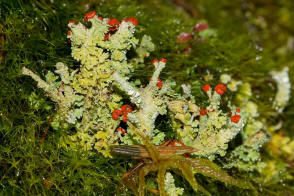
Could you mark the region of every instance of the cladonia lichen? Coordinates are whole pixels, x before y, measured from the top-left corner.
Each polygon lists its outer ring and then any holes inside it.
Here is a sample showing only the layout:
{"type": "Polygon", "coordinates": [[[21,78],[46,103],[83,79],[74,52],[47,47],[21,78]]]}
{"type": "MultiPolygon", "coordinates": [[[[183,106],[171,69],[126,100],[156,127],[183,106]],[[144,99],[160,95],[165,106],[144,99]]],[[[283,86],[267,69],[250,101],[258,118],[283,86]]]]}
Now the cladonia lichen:
{"type": "MultiPolygon", "coordinates": [[[[43,79],[26,67],[22,68],[22,73],[29,76],[37,82],[37,86],[45,91],[46,95],[56,104],[56,112],[50,126],[57,130],[62,131],[74,129],[74,133],[68,134],[61,137],[59,146],[74,150],[79,148],[85,151],[91,151],[95,149],[106,157],[110,157],[109,147],[113,144],[142,144],[139,138],[127,126],[128,121],[133,124],[148,137],[153,144],[160,145],[167,137],[167,133],[156,127],[156,121],[160,115],[166,117],[172,128],[169,132],[184,145],[191,146],[197,149],[191,156],[203,157],[213,160],[217,157],[223,157],[227,154],[227,163],[222,164],[227,168],[235,167],[244,171],[251,171],[263,168],[260,157],[259,150],[268,139],[268,135],[265,129],[266,125],[258,119],[259,115],[258,107],[251,99],[252,93],[250,83],[234,80],[228,73],[221,76],[221,82],[213,87],[206,83],[202,88],[207,100],[205,108],[192,94],[190,84],[182,85],[184,95],[178,94],[172,89],[173,81],[167,80],[163,82],[160,78],[160,74],[168,62],[163,58],[153,60],[152,65],[145,63],[145,57],[149,57],[155,46],[148,35],[144,35],[140,41],[134,35],[138,21],[133,17],[119,21],[114,18],[101,18],[92,12],[86,14],[85,19],[92,25],[88,28],[81,22],[77,23],[72,20],[69,24],[68,36],[71,45],[72,57],[81,64],[77,65],[67,65],[61,62],[56,63],[54,72],[49,71],[43,79]],[[147,85],[138,85],[131,76],[134,69],[143,66],[149,66],[153,73],[147,85]],[[223,96],[227,94],[227,88],[226,83],[231,93],[237,92],[236,100],[240,103],[238,107],[229,102],[224,108],[221,104],[223,96]],[[242,143],[228,154],[228,145],[239,133],[242,143]],[[136,54],[127,55],[135,50],[136,54]]],[[[290,86],[287,67],[281,72],[272,72],[272,76],[278,84],[278,90],[274,105],[282,111],[289,99],[290,86]]],[[[171,195],[179,195],[183,194],[183,189],[175,187],[172,175],[167,172],[165,181],[166,191],[171,195]]],[[[293,146],[291,142],[291,148],[282,147],[283,151],[289,153],[293,146]]]]}
{"type": "MultiPolygon", "coordinates": [[[[120,127],[120,123],[130,121],[152,139],[153,144],[159,144],[165,139],[165,133],[155,129],[155,121],[159,115],[168,115],[172,123],[173,130],[184,144],[199,149],[194,155],[213,159],[217,154],[224,156],[228,147],[228,143],[239,133],[243,131],[246,121],[245,111],[236,111],[236,107],[229,106],[231,113],[224,113],[220,107],[221,98],[228,88],[222,83],[216,85],[214,89],[207,84],[203,91],[207,93],[209,104],[206,108],[201,108],[191,94],[191,85],[183,85],[184,96],[174,92],[171,87],[172,81],[160,81],[160,73],[165,67],[167,60],[163,58],[152,62],[154,70],[148,85],[138,87],[128,78],[136,65],[144,63],[144,57],[149,56],[154,47],[150,37],[145,35],[140,42],[134,37],[135,27],[137,20],[133,18],[123,19],[120,23],[117,19],[103,18],[99,17],[91,12],[87,17],[87,22],[92,23],[89,29],[84,24],[71,21],[68,25],[70,29],[68,35],[71,45],[73,58],[80,62],[79,66],[73,69],[61,62],[57,63],[54,73],[48,71],[45,81],[24,66],[23,73],[32,77],[38,84],[57,105],[57,112],[51,124],[55,129],[60,130],[66,128],[75,127],[77,133],[62,138],[60,144],[65,147],[69,145],[73,148],[81,147],[85,150],[91,150],[93,147],[106,156],[110,156],[108,149],[110,145],[116,144],[120,141],[125,144],[132,144],[141,141],[128,129],[127,131],[120,127]],[[128,106],[128,111],[119,108],[123,106],[122,96],[127,96],[133,106],[128,106]],[[138,53],[134,58],[128,59],[127,54],[132,47],[138,53]]],[[[229,75],[223,75],[221,79],[225,84],[232,79],[229,75]]]]}
{"type": "Polygon", "coordinates": [[[54,129],[61,130],[72,127],[76,128],[76,134],[61,138],[60,145],[66,147],[69,145],[72,149],[81,148],[85,150],[91,150],[93,147],[106,156],[110,156],[108,149],[110,145],[117,143],[120,135],[116,130],[119,122],[112,118],[112,111],[122,105],[122,96],[113,90],[114,77],[112,75],[113,71],[121,77],[127,78],[127,74],[131,73],[136,65],[144,60],[154,48],[150,37],[146,35],[142,38],[139,46],[138,44],[139,40],[134,37],[135,27],[137,23],[133,18],[125,19],[120,22],[115,19],[97,17],[99,16],[92,12],[85,16],[92,26],[88,28],[80,22],[69,21],[69,25],[68,37],[71,44],[72,56],[75,60],[79,61],[80,65],[74,69],[70,66],[60,62],[57,63],[55,73],[49,72],[45,75],[46,80],[43,80],[26,67],[22,69],[23,74],[31,76],[37,83],[56,104],[57,111],[51,124],[54,129]],[[127,52],[134,47],[138,55],[133,59],[126,59],[127,52]]]}
{"type": "Polygon", "coordinates": [[[175,196],[182,195],[184,191],[184,190],[185,189],[181,188],[175,186],[175,181],[171,173],[169,172],[167,172],[165,176],[165,190],[169,196],[175,196]]]}

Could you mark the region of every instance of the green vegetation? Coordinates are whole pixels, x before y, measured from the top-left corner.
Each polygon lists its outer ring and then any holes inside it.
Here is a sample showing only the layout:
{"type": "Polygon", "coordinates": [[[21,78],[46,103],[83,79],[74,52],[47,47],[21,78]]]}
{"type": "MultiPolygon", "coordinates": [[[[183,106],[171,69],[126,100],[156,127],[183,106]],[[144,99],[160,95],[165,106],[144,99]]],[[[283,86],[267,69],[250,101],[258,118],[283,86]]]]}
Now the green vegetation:
{"type": "MultiPolygon", "coordinates": [[[[80,63],[71,57],[71,45],[66,37],[68,29],[67,25],[70,20],[80,21],[86,12],[94,10],[103,18],[122,18],[136,17],[139,22],[135,35],[140,41],[145,34],[150,36],[156,48],[145,61],[146,66],[137,65],[129,80],[134,81],[139,78],[142,84],[147,84],[149,77],[153,75],[152,60],[163,57],[169,61],[159,77],[163,80],[175,80],[174,91],[182,94],[181,84],[192,84],[191,93],[195,98],[197,104],[202,107],[209,105],[206,94],[201,91],[203,84],[210,83],[213,87],[220,82],[219,78],[223,74],[229,74],[233,80],[243,82],[237,92],[228,91],[224,97],[221,106],[227,112],[229,100],[242,109],[258,107],[258,116],[251,115],[244,133],[238,134],[228,147],[228,157],[216,156],[214,160],[218,165],[227,168],[229,174],[250,180],[257,188],[260,195],[282,195],[294,193],[294,131],[294,96],[293,92],[294,76],[294,39],[293,4],[290,0],[250,1],[239,0],[233,1],[192,0],[186,2],[179,0],[170,1],[166,0],[114,0],[103,1],[85,0],[76,1],[64,0],[39,1],[29,0],[1,0],[0,5],[0,48],[1,52],[0,73],[0,195],[66,195],[73,194],[94,195],[133,194],[122,185],[121,176],[138,162],[137,161],[106,158],[95,150],[85,151],[67,149],[60,145],[60,139],[75,132],[74,129],[54,129],[50,126],[51,118],[56,112],[55,105],[36,84],[31,78],[23,75],[21,70],[25,66],[44,79],[48,71],[54,72],[56,63],[61,61],[73,69],[80,63]],[[282,70],[285,66],[289,66],[289,74],[292,86],[290,100],[280,114],[272,107],[278,87],[270,72],[282,70]],[[210,31],[206,34],[195,32],[194,36],[185,43],[177,43],[178,36],[183,32],[190,33],[198,22],[208,23],[210,31]],[[260,145],[249,149],[250,142],[256,144],[255,137],[259,131],[266,131],[271,137],[259,152],[260,145]],[[227,159],[237,160],[233,163],[225,164],[227,159]],[[247,145],[241,145],[244,140],[247,145]]],[[[196,173],[198,183],[213,195],[246,195],[251,193],[232,186],[228,187],[196,173]]],[[[169,130],[176,127],[166,116],[159,116],[155,122],[156,128],[165,132],[166,138],[177,139],[169,130]]],[[[188,182],[181,177],[172,172],[176,187],[184,188],[184,195],[190,195],[194,193],[188,182]]],[[[153,176],[146,176],[146,189],[158,189],[153,176]]],[[[264,138],[257,143],[263,146],[264,138]]]]}

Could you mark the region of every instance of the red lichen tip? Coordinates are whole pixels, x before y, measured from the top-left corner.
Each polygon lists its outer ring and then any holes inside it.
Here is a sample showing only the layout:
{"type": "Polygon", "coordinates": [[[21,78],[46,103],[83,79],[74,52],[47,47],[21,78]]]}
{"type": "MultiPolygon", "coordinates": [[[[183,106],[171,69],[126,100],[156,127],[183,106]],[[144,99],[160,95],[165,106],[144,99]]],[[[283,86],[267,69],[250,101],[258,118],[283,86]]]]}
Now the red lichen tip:
{"type": "Polygon", "coordinates": [[[122,106],[121,109],[123,113],[128,113],[132,112],[132,106],[126,104],[122,106]]]}
{"type": "Polygon", "coordinates": [[[135,18],[131,17],[128,19],[129,21],[130,22],[135,26],[138,25],[138,20],[135,18]]]}
{"type": "Polygon", "coordinates": [[[160,78],[158,78],[157,85],[159,91],[162,87],[162,82],[160,78]]]}
{"type": "Polygon", "coordinates": [[[199,32],[203,31],[209,28],[209,25],[205,23],[199,23],[195,25],[194,30],[198,31],[199,32]]]}
{"type": "Polygon", "coordinates": [[[67,32],[67,36],[70,36],[71,35],[71,31],[69,29],[67,32]]]}
{"type": "Polygon", "coordinates": [[[123,119],[122,120],[123,122],[127,122],[129,120],[128,117],[128,113],[124,113],[123,119]]]}
{"type": "Polygon", "coordinates": [[[122,116],[122,111],[119,109],[115,109],[114,112],[120,116],[121,114],[122,116]]]}
{"type": "Polygon", "coordinates": [[[210,84],[206,84],[204,85],[203,85],[202,89],[204,92],[208,92],[210,89],[210,84]]]}
{"type": "Polygon", "coordinates": [[[117,132],[121,132],[121,133],[123,136],[126,132],[126,130],[120,127],[116,129],[117,132]]]}
{"type": "Polygon", "coordinates": [[[154,64],[159,62],[158,59],[154,59],[152,62],[153,66],[154,64]]]}
{"type": "Polygon", "coordinates": [[[119,117],[120,116],[122,115],[122,111],[118,109],[115,109],[112,113],[112,118],[115,120],[117,120],[119,117]]]}
{"type": "Polygon", "coordinates": [[[236,112],[239,113],[240,113],[240,108],[236,108],[236,112]]]}
{"type": "Polygon", "coordinates": [[[217,84],[215,87],[216,94],[217,93],[220,95],[222,95],[226,92],[227,88],[224,84],[220,83],[221,84],[217,84]]]}
{"type": "Polygon", "coordinates": [[[109,18],[108,24],[111,26],[119,26],[120,22],[115,18],[109,18]]]}
{"type": "Polygon", "coordinates": [[[112,112],[112,117],[115,121],[116,120],[120,117],[119,116],[116,112],[112,112]]]}
{"type": "Polygon", "coordinates": [[[96,12],[94,11],[93,11],[86,13],[84,16],[84,20],[87,22],[89,22],[88,19],[92,19],[96,14],[96,12]]]}
{"type": "Polygon", "coordinates": [[[168,61],[164,58],[161,58],[160,61],[166,63],[168,61]]]}
{"type": "Polygon", "coordinates": [[[112,34],[109,33],[105,34],[104,41],[107,41],[111,35],[112,34]]]}
{"type": "Polygon", "coordinates": [[[71,24],[75,24],[77,22],[73,21],[70,21],[67,23],[71,24]]]}
{"type": "Polygon", "coordinates": [[[231,121],[235,123],[238,123],[241,118],[241,116],[236,114],[236,115],[231,116],[231,121]]]}
{"type": "Polygon", "coordinates": [[[98,15],[98,19],[101,21],[103,21],[103,18],[99,16],[98,15]]]}
{"type": "Polygon", "coordinates": [[[171,145],[174,147],[174,146],[178,146],[175,144],[178,144],[182,146],[185,146],[184,143],[180,142],[182,141],[174,140],[171,145]]]}
{"type": "Polygon", "coordinates": [[[112,31],[116,31],[120,24],[120,22],[115,18],[109,18],[108,23],[108,25],[113,26],[108,29],[108,30],[114,32],[112,31]]]}
{"type": "Polygon", "coordinates": [[[135,26],[139,25],[138,24],[138,20],[136,18],[131,17],[124,19],[121,20],[126,22],[130,22],[135,26]]]}
{"type": "Polygon", "coordinates": [[[206,115],[207,114],[207,110],[205,109],[201,109],[200,112],[201,115],[206,115]]]}

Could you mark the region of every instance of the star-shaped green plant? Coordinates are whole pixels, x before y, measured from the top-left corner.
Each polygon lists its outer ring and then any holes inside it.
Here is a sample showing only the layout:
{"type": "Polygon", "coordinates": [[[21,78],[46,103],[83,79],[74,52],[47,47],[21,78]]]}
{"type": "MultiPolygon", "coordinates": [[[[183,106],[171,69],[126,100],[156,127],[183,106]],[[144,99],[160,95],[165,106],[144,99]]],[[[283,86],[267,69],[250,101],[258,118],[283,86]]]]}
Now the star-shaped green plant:
{"type": "Polygon", "coordinates": [[[256,196],[257,193],[253,186],[248,182],[246,180],[233,178],[213,162],[205,158],[186,158],[183,154],[195,152],[197,149],[190,147],[166,146],[167,142],[161,146],[154,146],[145,135],[130,123],[128,123],[133,132],[144,142],[144,146],[112,146],[113,153],[129,155],[137,159],[143,159],[144,161],[140,163],[132,170],[124,175],[122,179],[125,184],[133,190],[136,195],[143,196],[145,192],[144,188],[145,182],[144,177],[151,172],[157,172],[157,178],[159,193],[163,196],[167,195],[165,187],[165,175],[168,170],[173,170],[181,174],[189,183],[195,191],[201,191],[207,195],[211,195],[207,190],[198,183],[194,176],[194,174],[198,173],[211,178],[222,182],[228,185],[233,185],[243,189],[251,189],[256,196]],[[138,179],[140,183],[137,183],[138,179]],[[140,166],[141,168],[137,171],[140,166]]]}

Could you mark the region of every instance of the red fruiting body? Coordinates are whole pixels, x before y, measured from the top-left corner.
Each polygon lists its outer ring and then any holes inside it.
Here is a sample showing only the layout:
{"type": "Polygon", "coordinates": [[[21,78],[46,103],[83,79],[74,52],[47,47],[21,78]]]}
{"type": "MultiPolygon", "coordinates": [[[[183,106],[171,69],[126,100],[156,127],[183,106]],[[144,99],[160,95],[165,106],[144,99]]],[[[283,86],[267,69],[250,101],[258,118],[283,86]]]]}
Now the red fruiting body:
{"type": "Polygon", "coordinates": [[[69,24],[75,24],[75,21],[69,21],[69,24]]]}
{"type": "Polygon", "coordinates": [[[241,117],[242,116],[235,114],[237,115],[235,115],[231,117],[231,121],[235,123],[238,123],[241,117]]]}
{"type": "Polygon", "coordinates": [[[158,59],[154,59],[152,62],[153,66],[155,63],[158,63],[158,59]]]}
{"type": "Polygon", "coordinates": [[[195,25],[194,30],[198,31],[199,32],[203,31],[209,28],[208,24],[204,23],[199,23],[195,25]]]}
{"type": "Polygon", "coordinates": [[[175,140],[174,140],[171,145],[174,146],[176,146],[176,144],[180,144],[181,146],[185,146],[181,141],[175,140]]]}
{"type": "Polygon", "coordinates": [[[84,19],[86,22],[90,22],[87,20],[93,18],[96,14],[96,12],[95,11],[91,11],[91,12],[86,13],[84,17],[84,19]]]}
{"type": "MultiPolygon", "coordinates": [[[[174,140],[171,145],[174,147],[177,145],[175,144],[178,144],[182,146],[186,146],[180,141],[174,140]]],[[[188,153],[187,153],[183,155],[187,158],[190,158],[190,154],[188,153]]]]}
{"type": "Polygon", "coordinates": [[[138,25],[138,20],[135,18],[131,17],[128,19],[129,21],[130,22],[135,26],[138,25]]]}
{"type": "Polygon", "coordinates": [[[117,132],[121,132],[121,133],[123,136],[126,132],[126,130],[120,127],[116,129],[117,132]]]}
{"type": "Polygon", "coordinates": [[[201,109],[200,112],[201,115],[206,115],[207,114],[207,110],[205,109],[201,109]]]}
{"type": "Polygon", "coordinates": [[[103,21],[103,18],[99,16],[98,19],[101,21],[103,21]]]}
{"type": "Polygon", "coordinates": [[[117,26],[118,27],[120,23],[116,18],[110,18],[108,22],[109,25],[112,26],[117,26]]]}
{"type": "Polygon", "coordinates": [[[131,18],[123,19],[122,20],[122,21],[129,22],[131,22],[134,26],[138,25],[138,20],[136,18],[130,17],[131,18]]]}
{"type": "Polygon", "coordinates": [[[202,89],[204,92],[208,92],[210,88],[210,84],[206,84],[204,85],[203,85],[202,89]]]}
{"type": "Polygon", "coordinates": [[[126,113],[125,112],[122,120],[123,122],[127,122],[128,120],[128,114],[126,113]]]}
{"type": "Polygon", "coordinates": [[[115,109],[112,113],[112,118],[115,120],[117,120],[119,117],[120,116],[122,115],[122,111],[118,109],[115,109]]]}
{"type": "Polygon", "coordinates": [[[186,42],[192,38],[192,35],[185,32],[182,32],[182,33],[178,35],[177,40],[178,43],[185,43],[186,42]]]}
{"type": "Polygon", "coordinates": [[[96,12],[94,11],[90,11],[92,12],[87,13],[85,16],[89,19],[93,18],[96,14],[96,12]]]}
{"type": "Polygon", "coordinates": [[[123,113],[128,113],[132,112],[132,106],[126,104],[122,106],[121,109],[123,113]]]}
{"type": "Polygon", "coordinates": [[[122,111],[118,109],[117,108],[117,113],[120,115],[122,115],[122,111]]]}
{"type": "Polygon", "coordinates": [[[68,29],[67,36],[70,36],[71,35],[71,31],[69,30],[68,29]]]}
{"type": "Polygon", "coordinates": [[[120,116],[121,114],[122,116],[122,111],[119,109],[115,109],[114,112],[120,116]]]}
{"type": "Polygon", "coordinates": [[[220,83],[221,84],[217,84],[215,87],[216,94],[217,93],[220,95],[222,95],[226,92],[227,88],[224,84],[220,83]]]}
{"type": "Polygon", "coordinates": [[[112,34],[109,33],[105,34],[104,41],[107,41],[111,35],[112,34]]]}
{"type": "Polygon", "coordinates": [[[117,114],[114,110],[112,113],[112,117],[115,121],[116,120],[119,118],[119,114],[117,114]]]}
{"type": "Polygon", "coordinates": [[[162,80],[161,82],[160,78],[158,78],[157,86],[159,90],[162,88],[162,80]]]}
{"type": "Polygon", "coordinates": [[[160,61],[166,63],[168,61],[164,58],[161,58],[160,61]]]}
{"type": "Polygon", "coordinates": [[[239,113],[240,113],[240,108],[236,108],[236,112],[239,113]]]}
{"type": "Polygon", "coordinates": [[[116,31],[120,24],[120,22],[115,18],[110,18],[108,22],[109,25],[113,27],[108,29],[110,30],[108,31],[116,31]]]}

